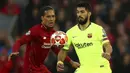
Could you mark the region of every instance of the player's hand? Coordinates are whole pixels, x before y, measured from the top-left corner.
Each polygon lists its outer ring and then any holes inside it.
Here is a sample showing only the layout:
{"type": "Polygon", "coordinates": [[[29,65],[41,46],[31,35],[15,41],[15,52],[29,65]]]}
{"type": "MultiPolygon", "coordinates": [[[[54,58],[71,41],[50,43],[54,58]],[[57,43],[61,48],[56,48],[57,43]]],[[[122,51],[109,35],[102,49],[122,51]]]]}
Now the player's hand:
{"type": "Polygon", "coordinates": [[[62,61],[58,61],[57,64],[57,70],[58,72],[62,72],[64,69],[64,63],[62,61]]]}
{"type": "Polygon", "coordinates": [[[8,61],[11,60],[12,57],[17,56],[18,56],[19,52],[14,52],[10,54],[8,58],[8,61]]]}
{"type": "Polygon", "coordinates": [[[73,68],[79,68],[80,66],[81,65],[77,62],[71,60],[70,63],[71,64],[73,68]]]}
{"type": "Polygon", "coordinates": [[[107,58],[105,59],[110,60],[111,58],[111,54],[109,53],[102,53],[102,57],[107,58]]]}

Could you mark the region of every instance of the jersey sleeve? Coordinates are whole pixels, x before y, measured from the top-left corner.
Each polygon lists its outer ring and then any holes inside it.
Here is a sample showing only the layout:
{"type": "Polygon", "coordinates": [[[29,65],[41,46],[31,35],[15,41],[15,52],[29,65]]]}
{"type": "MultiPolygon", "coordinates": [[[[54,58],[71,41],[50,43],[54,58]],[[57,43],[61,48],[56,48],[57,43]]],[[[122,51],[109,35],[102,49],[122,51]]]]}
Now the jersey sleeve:
{"type": "Polygon", "coordinates": [[[20,46],[21,46],[28,43],[33,39],[34,39],[34,36],[35,34],[33,29],[30,29],[29,31],[25,33],[22,37],[15,42],[13,46],[13,52],[18,52],[20,48],[20,46]]]}
{"type": "Polygon", "coordinates": [[[107,42],[109,42],[109,40],[105,31],[102,27],[101,28],[98,33],[99,37],[99,39],[102,45],[107,42]]]}
{"type": "Polygon", "coordinates": [[[66,46],[65,44],[63,48],[65,50],[69,50],[69,48],[71,44],[72,41],[71,32],[68,31],[66,32],[68,39],[66,46]]]}

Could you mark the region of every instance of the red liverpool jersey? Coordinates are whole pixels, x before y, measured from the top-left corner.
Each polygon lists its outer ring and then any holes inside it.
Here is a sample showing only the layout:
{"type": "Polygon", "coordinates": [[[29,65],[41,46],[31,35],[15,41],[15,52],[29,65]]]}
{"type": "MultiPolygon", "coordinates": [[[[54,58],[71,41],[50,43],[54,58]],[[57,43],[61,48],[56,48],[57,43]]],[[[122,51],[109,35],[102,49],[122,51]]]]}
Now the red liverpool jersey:
{"type": "MultiPolygon", "coordinates": [[[[26,49],[24,61],[24,69],[25,71],[23,72],[28,72],[29,68],[29,66],[34,65],[32,66],[40,67],[40,65],[42,65],[44,61],[47,56],[50,49],[52,49],[52,51],[54,51],[57,55],[59,51],[59,50],[58,48],[52,47],[51,47],[50,43],[50,39],[51,35],[56,31],[53,29],[49,29],[51,30],[46,29],[46,27],[45,27],[41,24],[37,24],[39,25],[36,25],[33,27],[24,35],[18,40],[16,42],[13,47],[13,52],[15,52],[19,51],[20,46],[24,44],[26,44],[26,49]]],[[[70,58],[68,57],[65,59],[68,61],[70,61],[70,58]]]]}

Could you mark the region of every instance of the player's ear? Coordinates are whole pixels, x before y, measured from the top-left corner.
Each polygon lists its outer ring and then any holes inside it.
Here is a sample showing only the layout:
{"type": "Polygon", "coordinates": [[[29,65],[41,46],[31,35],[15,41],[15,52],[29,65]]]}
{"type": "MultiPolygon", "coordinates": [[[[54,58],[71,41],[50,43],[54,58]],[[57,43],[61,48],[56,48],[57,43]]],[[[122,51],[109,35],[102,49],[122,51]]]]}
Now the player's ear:
{"type": "Polygon", "coordinates": [[[43,16],[41,16],[41,20],[43,20],[43,16]]]}
{"type": "Polygon", "coordinates": [[[91,16],[91,12],[89,12],[88,14],[89,18],[91,16]]]}

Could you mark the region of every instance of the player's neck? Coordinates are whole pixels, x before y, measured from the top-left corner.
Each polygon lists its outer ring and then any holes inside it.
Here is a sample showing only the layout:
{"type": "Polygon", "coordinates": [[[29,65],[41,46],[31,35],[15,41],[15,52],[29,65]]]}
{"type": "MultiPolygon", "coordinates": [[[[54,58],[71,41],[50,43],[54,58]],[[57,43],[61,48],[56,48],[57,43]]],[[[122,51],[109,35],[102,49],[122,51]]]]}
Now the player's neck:
{"type": "Polygon", "coordinates": [[[89,20],[83,25],[80,24],[79,27],[79,29],[83,31],[86,29],[87,29],[91,22],[89,20]]]}
{"type": "Polygon", "coordinates": [[[48,31],[52,30],[52,28],[49,28],[46,26],[45,25],[42,21],[41,25],[42,23],[42,27],[48,31]]]}

